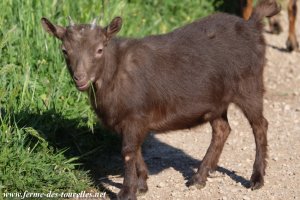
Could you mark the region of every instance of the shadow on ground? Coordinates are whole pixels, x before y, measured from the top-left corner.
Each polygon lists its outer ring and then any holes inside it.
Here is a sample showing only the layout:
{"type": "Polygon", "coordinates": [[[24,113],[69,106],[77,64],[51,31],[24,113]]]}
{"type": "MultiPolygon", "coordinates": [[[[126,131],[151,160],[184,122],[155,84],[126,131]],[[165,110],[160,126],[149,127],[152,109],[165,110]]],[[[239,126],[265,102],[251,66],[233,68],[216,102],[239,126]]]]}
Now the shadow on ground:
{"type": "Polygon", "coordinates": [[[224,12],[240,16],[242,16],[241,7],[242,9],[242,4],[245,5],[246,5],[246,0],[241,1],[223,0],[213,0],[212,2],[215,10],[219,12],[224,12]]]}
{"type": "MultiPolygon", "coordinates": [[[[79,125],[86,119],[67,119],[55,111],[51,110],[41,114],[37,114],[26,111],[15,114],[15,121],[19,127],[31,127],[38,131],[49,143],[52,146],[59,150],[66,149],[65,154],[66,158],[79,157],[82,164],[79,169],[89,171],[91,177],[95,186],[101,191],[106,191],[107,195],[113,200],[117,195],[106,186],[113,186],[121,189],[121,184],[112,181],[108,176],[122,176],[122,172],[123,164],[120,152],[121,150],[121,141],[120,137],[97,125],[93,133],[88,127],[79,125]]],[[[191,177],[201,161],[190,156],[180,149],[169,145],[160,141],[151,133],[147,138],[143,148],[143,154],[151,176],[151,174],[157,174],[168,168],[173,168],[181,173],[186,181],[191,177]]],[[[250,182],[243,177],[236,175],[234,171],[218,166],[217,171],[225,174],[235,181],[240,183],[245,187],[249,188],[250,182]]],[[[35,139],[34,136],[31,141],[35,139]]]]}

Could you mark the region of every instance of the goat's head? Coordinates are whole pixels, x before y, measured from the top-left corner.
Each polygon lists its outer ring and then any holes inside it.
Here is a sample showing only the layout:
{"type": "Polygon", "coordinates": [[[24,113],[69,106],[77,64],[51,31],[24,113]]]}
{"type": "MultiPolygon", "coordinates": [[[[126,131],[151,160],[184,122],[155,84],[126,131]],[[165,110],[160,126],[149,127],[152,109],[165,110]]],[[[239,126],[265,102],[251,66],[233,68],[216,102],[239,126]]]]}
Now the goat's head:
{"type": "Polygon", "coordinates": [[[48,19],[42,18],[41,20],[44,30],[57,38],[62,41],[61,49],[64,56],[70,73],[75,83],[78,90],[83,91],[87,90],[91,84],[96,80],[98,70],[101,70],[101,63],[104,64],[105,54],[106,48],[109,43],[110,39],[121,29],[122,23],[122,19],[119,17],[117,17],[112,20],[110,24],[104,28],[96,25],[96,19],[90,24],[82,24],[76,25],[70,18],[70,22],[69,26],[65,27],[60,26],[52,24],[48,19]]]}

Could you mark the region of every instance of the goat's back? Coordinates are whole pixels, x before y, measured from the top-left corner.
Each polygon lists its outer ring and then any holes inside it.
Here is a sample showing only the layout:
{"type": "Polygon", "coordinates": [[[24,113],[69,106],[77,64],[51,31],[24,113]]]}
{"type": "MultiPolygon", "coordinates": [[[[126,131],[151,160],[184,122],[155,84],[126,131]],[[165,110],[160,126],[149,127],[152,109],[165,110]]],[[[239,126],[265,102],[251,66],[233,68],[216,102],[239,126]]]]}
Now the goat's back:
{"type": "MultiPolygon", "coordinates": [[[[203,97],[206,91],[210,93],[221,89],[232,90],[237,89],[240,81],[250,77],[261,77],[262,75],[265,57],[265,44],[262,32],[262,27],[257,24],[245,21],[238,17],[221,13],[210,16],[178,29],[166,35],[154,36],[147,37],[140,42],[140,47],[134,49],[141,59],[136,58],[136,62],[143,66],[139,70],[146,71],[145,75],[149,82],[156,85],[155,88],[164,88],[164,96],[168,94],[168,88],[181,94],[186,94],[203,97]]],[[[205,96],[212,95],[207,93],[205,96]]],[[[220,95],[224,93],[217,92],[220,95]]]]}

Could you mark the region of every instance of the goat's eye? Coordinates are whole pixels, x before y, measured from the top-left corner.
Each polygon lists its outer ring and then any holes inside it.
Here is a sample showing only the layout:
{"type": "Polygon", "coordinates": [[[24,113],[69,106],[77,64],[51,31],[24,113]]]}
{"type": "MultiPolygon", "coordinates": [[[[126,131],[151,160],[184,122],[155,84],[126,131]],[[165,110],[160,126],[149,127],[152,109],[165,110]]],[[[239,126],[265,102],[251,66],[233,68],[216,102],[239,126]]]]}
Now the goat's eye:
{"type": "Polygon", "coordinates": [[[64,48],[62,48],[62,52],[64,55],[68,55],[68,53],[66,49],[64,48]]]}
{"type": "Polygon", "coordinates": [[[103,51],[100,47],[97,51],[97,54],[102,54],[102,50],[103,51]]]}

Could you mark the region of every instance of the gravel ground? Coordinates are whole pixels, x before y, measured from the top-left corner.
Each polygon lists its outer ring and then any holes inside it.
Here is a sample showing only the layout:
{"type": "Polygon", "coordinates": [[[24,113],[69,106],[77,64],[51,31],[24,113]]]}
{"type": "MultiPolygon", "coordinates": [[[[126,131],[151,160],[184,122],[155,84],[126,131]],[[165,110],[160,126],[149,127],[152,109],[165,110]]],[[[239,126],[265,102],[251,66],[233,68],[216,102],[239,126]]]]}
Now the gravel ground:
{"type": "MultiPolygon", "coordinates": [[[[148,182],[149,190],[147,194],[137,199],[154,200],[160,199],[168,200],[219,199],[225,200],[238,199],[248,200],[253,199],[300,199],[300,149],[300,52],[288,53],[284,51],[287,34],[287,12],[282,12],[281,17],[284,33],[277,35],[265,34],[268,45],[267,56],[268,61],[265,70],[265,77],[266,93],[264,103],[264,113],[269,122],[268,138],[269,144],[269,157],[265,185],[262,189],[254,191],[247,189],[252,170],[255,153],[255,145],[252,131],[245,117],[235,106],[230,106],[228,116],[232,131],[227,141],[220,159],[219,168],[214,178],[209,178],[206,186],[203,190],[190,189],[185,185],[187,181],[196,170],[208,147],[211,137],[211,129],[209,124],[186,130],[177,131],[167,134],[150,135],[144,146],[144,156],[150,172],[148,182]]],[[[108,184],[104,184],[105,188],[113,193],[117,193],[124,178],[117,176],[108,176],[108,184]]],[[[300,16],[296,24],[300,25],[300,16]]],[[[297,36],[300,40],[299,29],[297,36]]]]}

